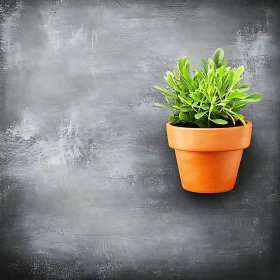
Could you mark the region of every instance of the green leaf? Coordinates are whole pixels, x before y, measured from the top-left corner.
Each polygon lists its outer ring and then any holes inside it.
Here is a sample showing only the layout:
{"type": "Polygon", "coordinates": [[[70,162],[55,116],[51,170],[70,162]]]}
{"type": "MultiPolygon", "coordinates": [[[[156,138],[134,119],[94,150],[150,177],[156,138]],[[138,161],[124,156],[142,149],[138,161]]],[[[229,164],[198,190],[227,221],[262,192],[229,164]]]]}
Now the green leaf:
{"type": "Polygon", "coordinates": [[[184,68],[183,71],[183,76],[185,79],[188,86],[188,89],[191,91],[195,90],[194,89],[192,85],[193,80],[192,79],[189,74],[186,68],[184,68]]]}
{"type": "Polygon", "coordinates": [[[241,110],[246,104],[248,104],[247,102],[243,101],[245,99],[238,101],[236,101],[231,109],[233,110],[231,111],[237,112],[241,110]]]}
{"type": "Polygon", "coordinates": [[[188,74],[190,74],[190,61],[188,60],[187,59],[184,65],[184,69],[185,68],[188,74]]]}
{"type": "Polygon", "coordinates": [[[246,99],[243,99],[241,100],[235,101],[234,105],[232,106],[235,107],[239,107],[244,105],[248,103],[248,102],[244,100],[246,99]]]}
{"type": "Polygon", "coordinates": [[[256,102],[260,102],[263,98],[263,96],[259,94],[250,94],[252,95],[248,95],[247,97],[248,98],[242,99],[248,103],[256,102]]]}
{"type": "Polygon", "coordinates": [[[180,82],[185,91],[188,91],[188,85],[184,77],[183,76],[183,71],[182,74],[180,76],[180,82]]]}
{"type": "Polygon", "coordinates": [[[223,87],[222,79],[219,79],[217,85],[217,86],[220,91],[223,87]]]}
{"type": "Polygon", "coordinates": [[[235,115],[243,124],[244,125],[246,126],[246,124],[244,120],[245,117],[241,114],[237,113],[235,113],[235,115]]]}
{"type": "Polygon", "coordinates": [[[175,124],[179,121],[179,117],[175,116],[168,116],[168,120],[172,123],[175,124]]]}
{"type": "Polygon", "coordinates": [[[189,118],[187,114],[181,111],[179,114],[179,116],[180,120],[187,121],[189,120],[189,118]]]}
{"type": "Polygon", "coordinates": [[[210,109],[212,105],[213,107],[213,105],[215,102],[217,98],[217,96],[214,96],[212,99],[210,109]]]}
{"type": "Polygon", "coordinates": [[[224,91],[226,90],[218,90],[218,93],[221,100],[224,96],[226,92],[224,91]]]}
{"type": "Polygon", "coordinates": [[[180,91],[180,89],[175,83],[173,79],[173,73],[169,71],[167,71],[167,76],[164,77],[166,81],[167,81],[171,88],[176,90],[179,91],[180,91]]]}
{"type": "Polygon", "coordinates": [[[222,117],[227,118],[228,118],[228,114],[227,114],[224,112],[222,112],[221,115],[222,117]]]}
{"type": "Polygon", "coordinates": [[[224,108],[227,112],[229,112],[236,117],[238,118],[236,119],[239,119],[246,127],[246,124],[244,120],[245,117],[243,115],[236,112],[234,112],[231,110],[224,108]]]}
{"type": "Polygon", "coordinates": [[[202,104],[201,107],[203,110],[209,110],[210,106],[207,104],[202,104]]]}
{"type": "Polygon", "coordinates": [[[188,112],[193,111],[193,108],[191,106],[187,105],[182,105],[180,108],[181,111],[184,112],[188,112]]]}
{"type": "Polygon", "coordinates": [[[187,104],[191,105],[192,104],[194,100],[190,97],[186,98],[185,99],[187,103],[187,104]]]}
{"type": "Polygon", "coordinates": [[[200,112],[196,114],[195,115],[195,119],[199,119],[205,115],[206,111],[202,112],[200,112]]]}
{"type": "Polygon", "coordinates": [[[247,97],[248,97],[248,95],[241,92],[234,92],[230,93],[228,97],[226,98],[230,100],[233,99],[243,99],[247,97]]]}
{"type": "Polygon", "coordinates": [[[178,94],[178,98],[182,101],[182,103],[190,105],[192,104],[193,100],[192,98],[188,97],[183,93],[181,92],[179,96],[178,94]]]}
{"type": "Polygon", "coordinates": [[[250,90],[250,86],[246,84],[238,84],[234,86],[234,89],[238,89],[238,92],[245,92],[249,90],[250,90]]]}
{"type": "Polygon", "coordinates": [[[176,100],[175,99],[178,97],[174,94],[169,92],[168,90],[161,86],[155,86],[153,87],[162,91],[166,97],[176,100]]]}
{"type": "Polygon", "coordinates": [[[189,117],[190,115],[190,120],[195,121],[195,117],[194,117],[196,113],[194,110],[189,112],[188,113],[189,117]]]}
{"type": "Polygon", "coordinates": [[[219,118],[221,115],[221,110],[216,107],[216,108],[213,109],[211,113],[214,117],[215,118],[219,118]]]}
{"type": "Polygon", "coordinates": [[[219,124],[224,125],[228,123],[229,122],[223,119],[211,119],[211,121],[217,124],[219,124]]]}
{"type": "Polygon", "coordinates": [[[235,102],[232,108],[235,109],[240,109],[247,104],[250,103],[260,102],[263,98],[263,96],[259,94],[253,94],[249,95],[245,98],[239,101],[235,102]]]}
{"type": "Polygon", "coordinates": [[[194,81],[192,81],[192,86],[195,91],[198,87],[198,84],[194,81]]]}
{"type": "Polygon", "coordinates": [[[219,48],[215,51],[214,56],[214,61],[216,65],[218,65],[223,61],[224,57],[224,52],[222,48],[219,48]]]}
{"type": "MultiPolygon", "coordinates": [[[[168,93],[168,90],[161,86],[154,86],[154,88],[158,89],[164,92],[167,91],[168,93]]],[[[171,94],[171,93],[170,92],[170,94],[171,94]]]]}
{"type": "Polygon", "coordinates": [[[225,69],[225,67],[223,66],[221,67],[217,69],[216,68],[216,72],[217,72],[219,77],[221,78],[223,76],[225,69]]]}
{"type": "Polygon", "coordinates": [[[214,64],[213,60],[209,58],[208,61],[208,77],[209,75],[209,74],[213,72],[214,68],[214,64]]]}
{"type": "Polygon", "coordinates": [[[201,119],[197,120],[196,119],[196,123],[199,128],[207,128],[208,127],[208,123],[207,120],[201,119]]]}
{"type": "Polygon", "coordinates": [[[235,125],[235,121],[232,115],[233,113],[233,115],[236,113],[232,112],[231,111],[231,110],[224,108],[221,110],[226,110],[226,112],[222,112],[222,116],[226,118],[228,118],[224,116],[226,115],[229,116],[232,120],[234,125],[235,125]]]}
{"type": "Polygon", "coordinates": [[[170,105],[159,103],[154,103],[154,105],[159,107],[166,108],[172,108],[172,105],[170,105]]]}
{"type": "Polygon", "coordinates": [[[169,76],[171,76],[173,79],[174,76],[173,72],[169,71],[166,71],[166,75],[169,76]]]}
{"type": "Polygon", "coordinates": [[[180,76],[178,70],[174,70],[173,72],[176,79],[179,80],[180,78],[180,76]]]}
{"type": "Polygon", "coordinates": [[[192,97],[194,101],[199,102],[201,102],[201,98],[200,94],[196,93],[192,93],[191,96],[192,97]]]}
{"type": "Polygon", "coordinates": [[[202,65],[206,74],[207,74],[207,65],[204,59],[200,59],[202,65]]]}
{"type": "Polygon", "coordinates": [[[233,83],[234,73],[232,70],[230,70],[227,75],[227,78],[229,86],[232,86],[233,83]]]}
{"type": "Polygon", "coordinates": [[[182,58],[184,59],[178,60],[178,68],[181,74],[183,74],[183,69],[185,64],[187,60],[187,57],[182,58]]]}
{"type": "Polygon", "coordinates": [[[178,97],[175,101],[175,105],[179,107],[180,107],[182,103],[178,97]]]}
{"type": "Polygon", "coordinates": [[[223,63],[226,68],[228,65],[228,60],[225,58],[224,57],[223,63]]]}
{"type": "Polygon", "coordinates": [[[213,95],[212,94],[214,91],[214,87],[210,84],[209,83],[207,90],[209,95],[213,95]]]}
{"type": "Polygon", "coordinates": [[[244,66],[240,66],[236,71],[234,74],[233,82],[234,84],[238,82],[240,78],[244,71],[244,66]]]}
{"type": "Polygon", "coordinates": [[[176,110],[180,110],[180,106],[173,105],[172,108],[176,110]]]}
{"type": "Polygon", "coordinates": [[[200,70],[200,69],[193,67],[193,68],[196,72],[196,74],[201,78],[203,78],[207,75],[200,70]]]}
{"type": "Polygon", "coordinates": [[[187,104],[188,104],[187,100],[183,97],[180,95],[178,95],[178,97],[182,103],[187,104]]]}

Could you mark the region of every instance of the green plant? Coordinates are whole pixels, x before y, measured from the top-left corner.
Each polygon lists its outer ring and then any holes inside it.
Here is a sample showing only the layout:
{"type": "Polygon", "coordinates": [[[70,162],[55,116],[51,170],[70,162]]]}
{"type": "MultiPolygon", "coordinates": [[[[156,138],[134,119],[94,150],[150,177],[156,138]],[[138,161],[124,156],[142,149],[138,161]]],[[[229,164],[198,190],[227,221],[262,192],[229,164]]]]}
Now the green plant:
{"type": "Polygon", "coordinates": [[[224,55],[223,49],[219,48],[215,51],[213,60],[209,58],[207,64],[204,59],[200,59],[203,69],[194,68],[190,63],[190,60],[186,57],[178,61],[178,68],[172,72],[167,70],[165,78],[171,89],[171,91],[161,86],[155,86],[155,88],[161,91],[164,95],[166,100],[166,104],[159,103],[155,103],[156,106],[167,108],[173,109],[173,116],[168,117],[172,124],[186,126],[205,128],[232,126],[240,124],[246,125],[245,118],[240,112],[246,104],[263,100],[263,96],[259,94],[249,94],[245,93],[250,90],[250,85],[239,83],[244,70],[244,65],[237,68],[228,67],[228,62],[224,55]],[[191,70],[195,70],[192,76],[191,70]]]}

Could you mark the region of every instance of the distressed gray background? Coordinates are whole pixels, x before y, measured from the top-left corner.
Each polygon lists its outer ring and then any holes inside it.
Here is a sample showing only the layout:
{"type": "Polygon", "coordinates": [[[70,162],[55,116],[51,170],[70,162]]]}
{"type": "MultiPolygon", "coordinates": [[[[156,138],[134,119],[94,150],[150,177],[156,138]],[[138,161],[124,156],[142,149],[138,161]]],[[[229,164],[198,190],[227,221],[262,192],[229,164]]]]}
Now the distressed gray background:
{"type": "Polygon", "coordinates": [[[280,35],[276,28],[279,18],[279,8],[271,2],[243,1],[116,1],[1,1],[0,8],[1,29],[0,148],[0,279],[249,279],[276,279],[280,275],[277,266],[279,258],[279,195],[278,191],[279,175],[279,45],[280,35]],[[235,190],[229,193],[211,196],[188,193],[181,186],[174,153],[167,145],[165,126],[169,112],[152,105],[165,99],[152,86],[157,84],[164,85],[165,71],[175,69],[177,59],[187,55],[197,67],[201,57],[209,58],[217,47],[223,47],[232,66],[244,64],[246,69],[243,81],[252,85],[252,92],[262,93],[265,99],[260,103],[248,106],[243,113],[254,123],[251,147],[245,151],[235,190]]]}

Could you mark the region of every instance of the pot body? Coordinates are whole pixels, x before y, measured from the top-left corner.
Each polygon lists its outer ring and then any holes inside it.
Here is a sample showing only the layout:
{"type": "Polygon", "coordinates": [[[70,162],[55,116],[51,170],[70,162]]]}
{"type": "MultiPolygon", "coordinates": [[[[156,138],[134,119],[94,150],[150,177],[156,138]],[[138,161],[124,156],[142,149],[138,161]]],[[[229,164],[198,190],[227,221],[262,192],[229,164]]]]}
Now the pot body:
{"type": "Polygon", "coordinates": [[[230,191],[234,188],[243,152],[243,150],[250,145],[252,129],[252,123],[246,119],[246,126],[242,126],[226,128],[189,128],[174,126],[170,122],[166,124],[168,141],[169,146],[175,150],[176,157],[182,186],[185,190],[200,193],[218,193],[230,191]]]}

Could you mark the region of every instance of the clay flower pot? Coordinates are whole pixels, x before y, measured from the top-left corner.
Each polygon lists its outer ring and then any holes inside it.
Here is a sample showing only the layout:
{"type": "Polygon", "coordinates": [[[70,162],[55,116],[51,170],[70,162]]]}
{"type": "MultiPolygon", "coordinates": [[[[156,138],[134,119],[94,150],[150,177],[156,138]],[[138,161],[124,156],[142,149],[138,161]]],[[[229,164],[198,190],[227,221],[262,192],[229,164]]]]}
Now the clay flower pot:
{"type": "Polygon", "coordinates": [[[185,190],[200,193],[220,193],[230,191],[234,188],[243,151],[246,148],[250,145],[252,128],[252,123],[246,119],[246,126],[241,126],[221,128],[190,128],[175,126],[168,122],[166,126],[169,146],[175,150],[176,157],[182,185],[185,190]]]}

